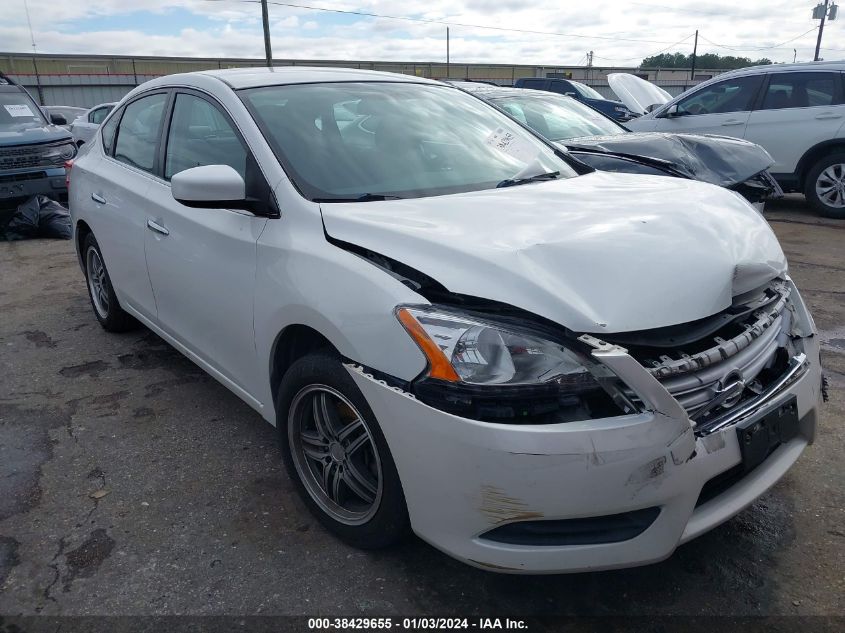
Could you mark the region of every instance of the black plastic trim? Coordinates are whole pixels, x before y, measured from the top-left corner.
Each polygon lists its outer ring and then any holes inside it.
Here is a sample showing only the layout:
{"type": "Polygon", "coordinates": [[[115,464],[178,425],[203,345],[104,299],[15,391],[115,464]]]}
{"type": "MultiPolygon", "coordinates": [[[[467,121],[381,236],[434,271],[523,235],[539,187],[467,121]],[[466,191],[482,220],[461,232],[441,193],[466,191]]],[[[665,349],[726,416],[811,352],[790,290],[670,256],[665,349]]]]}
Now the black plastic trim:
{"type": "Polygon", "coordinates": [[[651,507],[619,514],[572,519],[521,521],[500,526],[481,535],[480,539],[504,544],[547,547],[614,543],[630,540],[640,535],[654,523],[662,510],[658,507],[651,507]]]}

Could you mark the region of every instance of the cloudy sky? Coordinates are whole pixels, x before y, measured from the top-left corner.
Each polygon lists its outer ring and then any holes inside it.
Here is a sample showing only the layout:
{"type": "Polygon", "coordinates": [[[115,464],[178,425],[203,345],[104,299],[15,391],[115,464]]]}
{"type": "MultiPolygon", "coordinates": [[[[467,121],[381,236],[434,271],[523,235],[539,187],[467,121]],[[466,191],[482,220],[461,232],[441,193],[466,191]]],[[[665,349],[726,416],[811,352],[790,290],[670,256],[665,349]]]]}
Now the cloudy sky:
{"type": "MultiPolygon", "coordinates": [[[[584,63],[586,51],[594,50],[596,65],[636,65],[643,57],[666,50],[692,52],[694,30],[700,29],[699,53],[712,52],[785,61],[812,59],[818,23],[810,18],[816,0],[747,0],[740,2],[726,0],[674,3],[669,0],[583,2],[496,0],[296,0],[297,7],[269,1],[274,58],[445,61],[445,23],[451,24],[451,61],[563,65],[584,63]],[[406,19],[396,19],[314,10],[318,7],[406,19]]],[[[26,0],[38,53],[121,54],[141,55],[262,57],[261,6],[254,0],[26,0]]],[[[31,52],[32,46],[24,0],[2,0],[4,7],[0,36],[0,52],[31,52]]],[[[844,13],[824,29],[823,58],[845,59],[844,13]]]]}

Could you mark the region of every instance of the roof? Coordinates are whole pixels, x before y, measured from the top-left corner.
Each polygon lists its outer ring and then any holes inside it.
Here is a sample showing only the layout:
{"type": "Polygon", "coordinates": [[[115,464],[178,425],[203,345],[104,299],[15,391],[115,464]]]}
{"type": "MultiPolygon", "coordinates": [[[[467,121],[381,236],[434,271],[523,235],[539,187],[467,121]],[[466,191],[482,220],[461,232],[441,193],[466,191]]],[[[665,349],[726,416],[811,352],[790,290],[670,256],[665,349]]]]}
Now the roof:
{"type": "Polygon", "coordinates": [[[731,70],[716,76],[712,79],[723,79],[727,77],[752,74],[763,72],[769,73],[775,72],[826,70],[845,71],[845,60],[834,61],[809,62],[786,64],[774,64],[753,66],[739,69],[731,70]]]}
{"type": "Polygon", "coordinates": [[[295,66],[285,67],[259,67],[201,71],[187,74],[198,74],[216,77],[234,89],[240,89],[276,85],[327,82],[372,81],[385,81],[439,84],[440,82],[402,74],[346,68],[295,66]]]}

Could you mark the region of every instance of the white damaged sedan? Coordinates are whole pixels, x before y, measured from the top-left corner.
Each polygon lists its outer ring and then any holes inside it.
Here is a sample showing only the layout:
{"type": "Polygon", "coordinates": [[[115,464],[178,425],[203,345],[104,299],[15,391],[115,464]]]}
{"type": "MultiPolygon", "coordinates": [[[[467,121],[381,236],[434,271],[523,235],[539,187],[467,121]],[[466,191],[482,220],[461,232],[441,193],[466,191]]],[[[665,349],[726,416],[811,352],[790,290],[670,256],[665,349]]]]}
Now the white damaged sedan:
{"type": "Polygon", "coordinates": [[[743,198],[713,185],[664,177],[593,172],[485,103],[447,85],[407,76],[362,71],[297,67],[203,72],[157,78],[132,91],[112,112],[70,172],[70,202],[78,251],[95,316],[108,331],[122,331],[141,322],[198,364],[278,428],[285,465],[310,509],[328,529],[356,547],[383,547],[412,531],[442,551],[475,566],[504,572],[545,573],[615,568],[655,562],[742,510],[783,476],[814,437],[822,383],[815,326],[788,272],[784,254],[766,222],[743,198]]]}

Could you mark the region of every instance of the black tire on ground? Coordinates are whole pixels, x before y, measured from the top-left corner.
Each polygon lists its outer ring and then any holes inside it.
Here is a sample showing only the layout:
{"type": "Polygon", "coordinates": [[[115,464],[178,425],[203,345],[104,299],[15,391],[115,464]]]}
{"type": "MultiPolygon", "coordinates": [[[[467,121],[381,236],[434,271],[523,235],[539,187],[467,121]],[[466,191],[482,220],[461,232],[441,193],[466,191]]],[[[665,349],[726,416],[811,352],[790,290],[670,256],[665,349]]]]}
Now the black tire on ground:
{"type": "Polygon", "coordinates": [[[338,355],[327,349],[304,356],[293,363],[283,377],[277,396],[277,426],[283,459],[287,470],[305,504],[323,526],[350,545],[364,549],[376,549],[390,546],[404,539],[411,531],[403,490],[394,461],[378,423],[367,402],[344,367],[338,355]],[[334,412],[331,416],[337,429],[350,428],[349,421],[361,418],[363,425],[358,432],[368,432],[369,442],[355,452],[359,459],[370,457],[367,464],[352,467],[358,473],[366,471],[369,482],[378,481],[378,477],[371,477],[376,469],[375,462],[380,463],[381,493],[355,525],[343,521],[320,505],[326,505],[326,498],[319,502],[320,492],[313,487],[322,485],[317,480],[327,481],[325,463],[336,470],[328,470],[342,482],[333,491],[339,491],[341,500],[351,500],[366,508],[367,504],[345,483],[349,477],[352,454],[337,450],[341,455],[336,462],[331,450],[320,448],[297,439],[297,432],[314,423],[313,410],[308,403],[321,402],[322,395],[328,395],[334,412]],[[305,457],[305,447],[327,456],[320,461],[305,457]],[[341,395],[354,409],[332,396],[331,392],[341,395]],[[336,416],[337,412],[349,414],[346,419],[336,416]],[[303,477],[310,479],[310,489],[303,477]]]}
{"type": "Polygon", "coordinates": [[[83,241],[82,258],[89,297],[95,316],[103,328],[110,332],[124,332],[135,328],[138,324],[134,318],[122,309],[116,296],[98,244],[93,234],[89,233],[83,241]],[[102,291],[95,296],[97,287],[102,291]]]}
{"type": "Polygon", "coordinates": [[[838,219],[845,219],[845,153],[840,152],[824,156],[809,170],[805,182],[805,194],[808,201],[822,216],[838,219]],[[837,180],[842,182],[842,187],[838,190],[833,204],[828,200],[823,199],[817,192],[817,184],[835,186],[837,180]]]}

